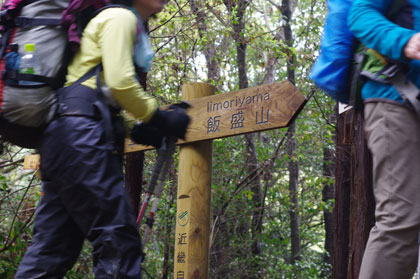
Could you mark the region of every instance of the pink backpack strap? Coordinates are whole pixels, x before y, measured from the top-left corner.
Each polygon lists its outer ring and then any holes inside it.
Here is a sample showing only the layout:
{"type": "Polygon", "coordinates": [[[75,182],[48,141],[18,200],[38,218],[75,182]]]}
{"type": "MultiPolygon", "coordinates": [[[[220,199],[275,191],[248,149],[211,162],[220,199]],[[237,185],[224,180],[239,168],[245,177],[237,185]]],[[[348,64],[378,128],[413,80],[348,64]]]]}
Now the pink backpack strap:
{"type": "MultiPolygon", "coordinates": [[[[72,46],[77,48],[80,43],[80,35],[78,32],[76,21],[76,14],[81,11],[92,5],[94,6],[95,10],[103,7],[110,3],[110,0],[100,0],[102,1],[94,0],[72,0],[66,9],[62,12],[62,20],[61,24],[63,27],[68,29],[68,40],[72,46]]],[[[10,0],[8,1],[14,1],[10,0]]],[[[18,1],[20,0],[15,0],[18,1]]]]}

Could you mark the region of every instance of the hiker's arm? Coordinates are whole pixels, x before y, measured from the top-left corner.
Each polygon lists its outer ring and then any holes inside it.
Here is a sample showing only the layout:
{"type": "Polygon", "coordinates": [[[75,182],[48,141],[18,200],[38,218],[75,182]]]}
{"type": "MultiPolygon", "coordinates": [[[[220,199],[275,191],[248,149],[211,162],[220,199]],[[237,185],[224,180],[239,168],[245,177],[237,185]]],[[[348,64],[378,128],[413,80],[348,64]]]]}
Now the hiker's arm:
{"type": "Polygon", "coordinates": [[[348,19],[348,24],[350,29],[357,38],[366,46],[373,49],[390,58],[397,60],[405,60],[403,48],[416,32],[412,30],[400,27],[390,21],[384,16],[392,3],[393,0],[354,0],[348,19]]]}
{"type": "Polygon", "coordinates": [[[114,98],[121,106],[138,120],[148,121],[153,115],[157,107],[157,103],[155,99],[145,93],[135,77],[135,71],[133,61],[133,46],[136,34],[137,20],[135,16],[132,12],[125,9],[113,9],[118,15],[103,23],[99,40],[101,48],[105,82],[110,89],[114,98]]]}

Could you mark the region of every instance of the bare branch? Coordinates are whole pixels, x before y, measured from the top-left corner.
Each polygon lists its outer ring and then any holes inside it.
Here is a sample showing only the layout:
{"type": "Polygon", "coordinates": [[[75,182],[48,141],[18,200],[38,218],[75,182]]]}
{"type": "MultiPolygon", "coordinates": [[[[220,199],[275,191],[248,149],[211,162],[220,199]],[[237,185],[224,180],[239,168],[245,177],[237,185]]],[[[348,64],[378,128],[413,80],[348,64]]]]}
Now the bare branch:
{"type": "Polygon", "coordinates": [[[178,6],[179,8],[169,19],[160,25],[156,27],[149,31],[149,33],[151,33],[157,30],[165,25],[173,19],[177,14],[181,12],[184,7],[188,4],[188,2],[186,3],[181,7],[178,6]]]}
{"type": "Polygon", "coordinates": [[[12,162],[10,161],[4,161],[0,163],[0,168],[4,168],[17,165],[18,164],[23,163],[24,161],[23,157],[22,159],[12,162]]]}
{"type": "MultiPolygon", "coordinates": [[[[19,213],[19,209],[21,206],[30,188],[30,187],[36,176],[34,175],[33,175],[30,181],[28,186],[27,186],[25,191],[21,199],[14,215],[11,223],[9,232],[7,237],[5,243],[6,244],[0,252],[7,250],[14,241],[16,239],[16,235],[11,242],[10,239],[11,235],[14,225],[14,224],[19,213]],[[9,242],[10,240],[10,243],[9,242]]],[[[28,222],[28,221],[24,224],[26,225],[28,222]]]]}

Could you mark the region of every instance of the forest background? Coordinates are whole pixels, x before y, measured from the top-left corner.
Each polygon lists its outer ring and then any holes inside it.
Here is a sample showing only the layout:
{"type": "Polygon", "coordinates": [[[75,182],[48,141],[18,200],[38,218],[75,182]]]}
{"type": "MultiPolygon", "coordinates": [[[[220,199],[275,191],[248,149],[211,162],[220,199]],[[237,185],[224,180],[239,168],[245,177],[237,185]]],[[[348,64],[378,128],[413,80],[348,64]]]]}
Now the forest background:
{"type": "MultiPolygon", "coordinates": [[[[208,82],[215,86],[218,94],[277,81],[290,80],[309,101],[296,120],[288,128],[222,139],[213,140],[212,212],[209,278],[331,278],[331,257],[333,241],[332,211],[334,203],[335,103],[314,87],[308,76],[318,52],[326,10],[325,0],[171,0],[163,12],[150,22],[150,34],[156,54],[153,66],[147,77],[147,91],[158,99],[162,105],[180,101],[182,84],[193,82],[208,82]]],[[[23,171],[23,157],[35,152],[3,143],[0,158],[0,278],[12,278],[31,240],[35,209],[41,194],[41,182],[32,171],[23,171]]],[[[177,163],[170,170],[170,178],[163,192],[152,238],[145,250],[147,255],[144,265],[144,278],[173,278],[177,176],[177,163]]],[[[91,246],[86,242],[79,260],[65,278],[94,278],[90,256],[91,246]]],[[[155,151],[147,151],[144,160],[144,181],[148,181],[156,156],[155,151]]]]}

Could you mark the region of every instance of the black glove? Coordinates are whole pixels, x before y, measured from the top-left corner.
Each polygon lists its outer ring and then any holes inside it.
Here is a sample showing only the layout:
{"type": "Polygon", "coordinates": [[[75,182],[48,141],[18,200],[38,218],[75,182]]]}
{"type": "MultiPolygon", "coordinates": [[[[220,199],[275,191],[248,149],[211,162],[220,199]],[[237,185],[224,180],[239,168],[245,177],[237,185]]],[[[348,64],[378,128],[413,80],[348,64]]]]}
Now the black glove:
{"type": "Polygon", "coordinates": [[[172,105],[166,110],[161,110],[158,108],[148,124],[161,130],[165,136],[175,136],[178,138],[185,139],[186,130],[190,121],[190,117],[186,113],[185,109],[189,107],[188,103],[183,102],[183,103],[172,105]]]}
{"type": "Polygon", "coordinates": [[[136,123],[132,130],[130,134],[131,138],[134,142],[138,144],[149,145],[159,148],[161,147],[164,135],[162,131],[159,129],[151,125],[140,122],[139,122],[137,123],[136,123]]]}

